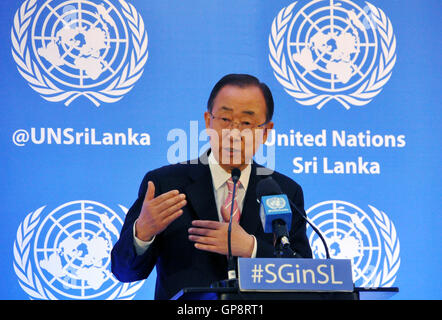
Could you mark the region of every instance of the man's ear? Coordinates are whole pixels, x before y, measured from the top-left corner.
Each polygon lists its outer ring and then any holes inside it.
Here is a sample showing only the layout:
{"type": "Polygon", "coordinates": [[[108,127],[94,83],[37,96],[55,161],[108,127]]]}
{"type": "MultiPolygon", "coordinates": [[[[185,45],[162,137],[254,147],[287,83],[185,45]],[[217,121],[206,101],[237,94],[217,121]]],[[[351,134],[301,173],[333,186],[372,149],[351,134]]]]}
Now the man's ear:
{"type": "Polygon", "coordinates": [[[204,117],[206,129],[209,129],[210,128],[210,124],[211,116],[210,112],[206,111],[204,114],[204,117]]]}

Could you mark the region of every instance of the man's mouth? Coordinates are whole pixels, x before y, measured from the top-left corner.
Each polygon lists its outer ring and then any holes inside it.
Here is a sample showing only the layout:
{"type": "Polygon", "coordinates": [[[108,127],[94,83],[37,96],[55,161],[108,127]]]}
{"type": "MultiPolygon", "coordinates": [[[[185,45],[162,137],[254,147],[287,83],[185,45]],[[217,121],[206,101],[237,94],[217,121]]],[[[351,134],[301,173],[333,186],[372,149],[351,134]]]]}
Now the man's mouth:
{"type": "Polygon", "coordinates": [[[241,150],[240,149],[230,148],[223,148],[223,152],[226,152],[228,154],[234,154],[241,153],[241,150]]]}

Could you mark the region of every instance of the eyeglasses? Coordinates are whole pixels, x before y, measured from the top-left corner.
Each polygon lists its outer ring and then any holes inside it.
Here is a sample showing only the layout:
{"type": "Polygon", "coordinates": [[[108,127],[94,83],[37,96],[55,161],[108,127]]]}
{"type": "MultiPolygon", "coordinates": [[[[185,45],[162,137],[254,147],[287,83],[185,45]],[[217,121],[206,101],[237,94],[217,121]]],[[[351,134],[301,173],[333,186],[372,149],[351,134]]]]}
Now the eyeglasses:
{"type": "Polygon", "coordinates": [[[239,130],[250,129],[254,129],[265,125],[270,121],[267,121],[261,124],[257,125],[256,124],[253,120],[247,119],[240,120],[239,122],[232,119],[226,116],[220,117],[215,116],[211,113],[210,112],[210,116],[218,123],[220,127],[225,128],[231,128],[234,126],[238,128],[239,130]]]}

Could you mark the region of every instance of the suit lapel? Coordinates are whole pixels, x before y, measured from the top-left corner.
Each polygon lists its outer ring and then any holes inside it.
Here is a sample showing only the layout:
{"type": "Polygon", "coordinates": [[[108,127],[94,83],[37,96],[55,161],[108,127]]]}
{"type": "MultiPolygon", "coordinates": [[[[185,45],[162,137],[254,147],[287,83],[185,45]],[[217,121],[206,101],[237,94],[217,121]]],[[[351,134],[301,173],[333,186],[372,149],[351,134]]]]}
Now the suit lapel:
{"type": "Polygon", "coordinates": [[[201,156],[197,164],[190,164],[190,169],[189,173],[193,183],[189,184],[185,189],[187,198],[200,220],[214,220],[218,221],[218,215],[214,196],[212,179],[207,160],[208,152],[201,156]]]}
{"type": "Polygon", "coordinates": [[[249,182],[244,201],[243,209],[240,220],[240,224],[247,233],[252,234],[259,228],[260,224],[259,209],[260,209],[259,204],[257,201],[256,192],[256,186],[260,179],[256,174],[256,164],[257,163],[253,162],[249,180],[249,182]]]}

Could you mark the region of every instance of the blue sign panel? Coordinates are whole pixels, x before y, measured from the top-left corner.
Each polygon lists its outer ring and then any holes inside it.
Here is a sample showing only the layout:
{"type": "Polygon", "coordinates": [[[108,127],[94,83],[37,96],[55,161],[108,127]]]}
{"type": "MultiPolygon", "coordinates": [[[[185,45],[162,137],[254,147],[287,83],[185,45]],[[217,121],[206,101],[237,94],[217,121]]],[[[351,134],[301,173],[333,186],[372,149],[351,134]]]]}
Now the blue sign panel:
{"type": "Polygon", "coordinates": [[[263,258],[250,259],[246,258],[238,258],[239,276],[240,291],[331,291],[352,292],[354,288],[352,277],[351,260],[341,259],[285,259],[263,258]]]}

